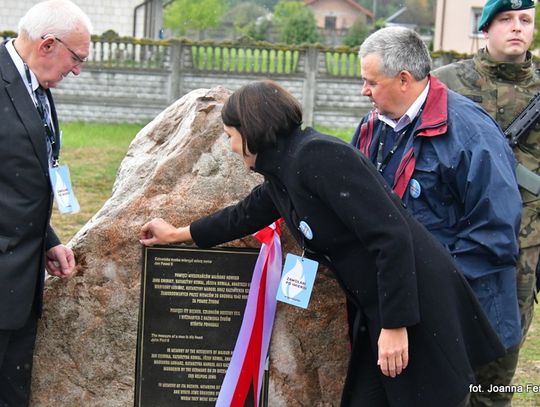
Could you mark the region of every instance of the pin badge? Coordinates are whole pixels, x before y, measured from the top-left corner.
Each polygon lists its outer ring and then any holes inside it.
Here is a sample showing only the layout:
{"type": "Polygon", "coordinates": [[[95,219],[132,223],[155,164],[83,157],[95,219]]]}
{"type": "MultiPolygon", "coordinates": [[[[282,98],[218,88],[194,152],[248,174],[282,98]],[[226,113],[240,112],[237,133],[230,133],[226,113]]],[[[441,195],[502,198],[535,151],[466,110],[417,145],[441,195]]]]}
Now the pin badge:
{"type": "Polygon", "coordinates": [[[304,236],[309,240],[312,240],[313,236],[313,233],[310,227],[305,221],[301,221],[299,225],[299,229],[304,236]]]}
{"type": "Polygon", "coordinates": [[[411,179],[409,186],[409,191],[411,196],[416,199],[421,195],[421,188],[420,184],[415,178],[411,179]]]}
{"type": "Polygon", "coordinates": [[[520,9],[522,6],[522,1],[520,0],[511,0],[511,8],[515,10],[518,9],[520,9]]]}

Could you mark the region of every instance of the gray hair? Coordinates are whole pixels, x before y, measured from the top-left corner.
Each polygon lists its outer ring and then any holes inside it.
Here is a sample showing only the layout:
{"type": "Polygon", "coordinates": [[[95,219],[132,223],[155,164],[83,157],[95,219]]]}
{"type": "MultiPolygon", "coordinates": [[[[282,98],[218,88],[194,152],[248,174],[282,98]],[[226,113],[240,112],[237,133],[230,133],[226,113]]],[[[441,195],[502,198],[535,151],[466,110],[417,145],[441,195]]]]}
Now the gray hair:
{"type": "Polygon", "coordinates": [[[92,25],[89,18],[79,7],[69,0],[47,0],[34,5],[20,20],[18,26],[18,35],[25,35],[32,40],[36,40],[47,34],[52,34],[56,36],[63,37],[67,36],[81,26],[86,29],[88,33],[92,33],[92,25]]]}
{"type": "Polygon", "coordinates": [[[388,27],[379,30],[370,35],[362,44],[359,51],[360,59],[370,54],[374,54],[380,57],[381,61],[381,73],[388,77],[394,77],[398,75],[400,71],[405,70],[411,73],[416,80],[421,80],[428,76],[431,69],[431,58],[428,49],[416,32],[404,27],[388,27]]]}

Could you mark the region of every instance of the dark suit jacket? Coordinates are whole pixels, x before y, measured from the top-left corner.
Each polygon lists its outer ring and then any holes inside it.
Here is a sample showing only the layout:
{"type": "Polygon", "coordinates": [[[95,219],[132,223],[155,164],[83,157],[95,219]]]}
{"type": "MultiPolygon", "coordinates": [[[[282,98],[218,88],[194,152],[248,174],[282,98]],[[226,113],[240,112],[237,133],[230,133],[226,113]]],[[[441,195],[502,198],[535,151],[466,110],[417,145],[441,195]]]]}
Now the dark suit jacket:
{"type": "MultiPolygon", "coordinates": [[[[314,255],[326,260],[358,315],[363,315],[363,320],[353,326],[355,343],[370,343],[377,361],[377,341],[381,328],[408,327],[410,363],[403,373],[394,379],[381,376],[390,404],[401,407],[454,406],[464,399],[474,381],[473,368],[503,354],[504,350],[466,281],[443,246],[433,238],[429,232],[407,212],[400,200],[386,185],[371,163],[351,146],[335,138],[321,135],[309,129],[280,137],[276,147],[259,152],[254,169],[265,176],[265,182],[239,203],[191,224],[191,234],[196,244],[206,247],[247,235],[282,217],[296,240],[314,255]],[[302,237],[298,227],[301,221],[308,223],[313,238],[302,237]]],[[[345,385],[343,406],[348,406],[358,390],[354,385],[345,385]]],[[[349,376],[364,370],[361,359],[352,358],[349,370],[349,376]]]]}
{"type": "MultiPolygon", "coordinates": [[[[53,196],[49,178],[46,145],[46,133],[39,115],[23,81],[3,42],[0,46],[0,329],[5,330],[22,328],[34,305],[40,313],[44,274],[45,251],[60,243],[49,223],[52,209],[53,196]]],[[[57,135],[59,134],[55,108],[49,91],[47,91],[57,135]]]]}

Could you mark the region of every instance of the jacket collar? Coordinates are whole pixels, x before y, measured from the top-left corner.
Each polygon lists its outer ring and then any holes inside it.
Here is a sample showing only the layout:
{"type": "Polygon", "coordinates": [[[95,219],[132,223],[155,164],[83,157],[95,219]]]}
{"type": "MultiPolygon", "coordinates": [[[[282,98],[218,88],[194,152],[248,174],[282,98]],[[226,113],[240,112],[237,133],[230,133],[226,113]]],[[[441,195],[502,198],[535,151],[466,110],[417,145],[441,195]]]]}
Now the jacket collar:
{"type": "Polygon", "coordinates": [[[499,62],[492,59],[486,47],[479,50],[473,59],[476,69],[482,74],[495,80],[502,80],[514,82],[520,82],[532,79],[534,75],[535,69],[532,59],[532,54],[527,50],[525,62],[499,62]]]}
{"type": "Polygon", "coordinates": [[[258,153],[255,165],[252,169],[257,172],[265,176],[271,175],[281,178],[284,173],[286,176],[287,167],[293,157],[295,148],[305,135],[305,131],[298,127],[289,134],[278,135],[277,139],[276,146],[267,149],[258,153]]]}
{"type": "Polygon", "coordinates": [[[447,132],[448,122],[448,88],[437,78],[430,75],[430,89],[422,112],[420,118],[420,122],[416,130],[416,135],[428,137],[438,136],[447,132]]]}
{"type": "Polygon", "coordinates": [[[0,75],[4,82],[9,83],[14,82],[20,78],[20,75],[15,65],[10,56],[5,44],[8,41],[3,41],[5,42],[0,43],[0,75]]]}

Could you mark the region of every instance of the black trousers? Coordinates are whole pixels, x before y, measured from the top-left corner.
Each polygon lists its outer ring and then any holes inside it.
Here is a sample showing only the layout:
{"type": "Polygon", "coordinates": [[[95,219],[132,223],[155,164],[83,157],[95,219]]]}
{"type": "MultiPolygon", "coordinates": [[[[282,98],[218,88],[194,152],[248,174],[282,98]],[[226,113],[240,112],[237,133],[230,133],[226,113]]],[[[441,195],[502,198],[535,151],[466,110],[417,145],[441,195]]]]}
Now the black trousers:
{"type": "Polygon", "coordinates": [[[31,378],[34,346],[35,342],[37,327],[37,316],[32,312],[25,326],[17,330],[0,330],[0,407],[24,407],[28,406],[30,396],[31,378]]]}
{"type": "Polygon", "coordinates": [[[364,331],[355,338],[351,351],[351,360],[355,359],[361,362],[362,368],[354,370],[349,367],[341,402],[341,407],[390,407],[382,382],[379,367],[370,342],[369,335],[364,331]]]}

